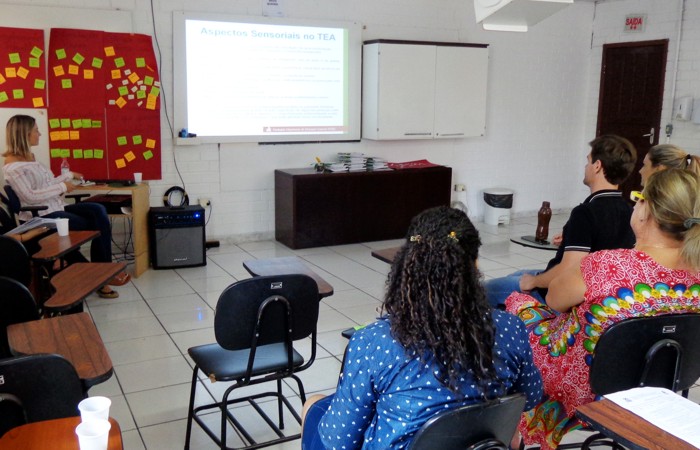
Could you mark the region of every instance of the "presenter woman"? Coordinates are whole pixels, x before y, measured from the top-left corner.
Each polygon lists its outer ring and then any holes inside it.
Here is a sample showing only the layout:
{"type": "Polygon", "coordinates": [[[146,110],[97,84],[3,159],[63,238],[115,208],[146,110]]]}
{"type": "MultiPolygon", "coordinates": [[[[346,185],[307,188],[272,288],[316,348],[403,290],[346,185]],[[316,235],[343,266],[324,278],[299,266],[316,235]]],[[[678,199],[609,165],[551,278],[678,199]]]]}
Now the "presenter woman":
{"type": "MultiPolygon", "coordinates": [[[[75,186],[70,180],[81,175],[76,173],[62,174],[55,177],[47,167],[36,161],[31,147],[38,145],[41,134],[34,118],[26,115],[14,115],[6,124],[6,151],[2,155],[5,159],[3,169],[4,180],[13,188],[24,206],[44,205],[49,208],[38,213],[42,216],[49,218],[68,218],[70,230],[99,230],[100,236],[91,242],[91,261],[96,262],[112,262],[111,243],[111,229],[109,220],[104,206],[95,203],[85,202],[66,204],[62,195],[74,190],[75,186]]],[[[131,278],[127,273],[123,272],[113,279],[109,284],[117,286],[127,283],[131,278]]],[[[107,285],[97,292],[102,298],[115,298],[119,295],[107,285]]],[[[19,217],[26,220],[31,218],[30,212],[22,212],[19,217]]]]}

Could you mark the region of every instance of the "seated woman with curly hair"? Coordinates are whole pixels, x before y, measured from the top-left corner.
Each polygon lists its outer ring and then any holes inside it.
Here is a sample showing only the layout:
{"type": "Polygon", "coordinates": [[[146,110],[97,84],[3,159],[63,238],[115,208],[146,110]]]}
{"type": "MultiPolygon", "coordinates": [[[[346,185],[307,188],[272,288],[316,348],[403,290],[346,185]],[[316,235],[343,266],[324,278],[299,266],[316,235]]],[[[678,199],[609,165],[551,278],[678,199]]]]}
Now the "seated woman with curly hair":
{"type": "Polygon", "coordinates": [[[344,368],[335,394],[321,399],[317,396],[309,399],[302,440],[302,449],[398,449],[407,447],[420,427],[433,416],[443,411],[519,392],[527,394],[527,410],[535,405],[541,397],[541,378],[533,364],[525,330],[518,318],[500,311],[493,311],[486,300],[476,264],[480,242],[478,232],[463,212],[445,206],[424,211],[412,220],[405,243],[392,264],[384,307],[385,315],[374,323],[356,332],[348,344],[344,368]]]}

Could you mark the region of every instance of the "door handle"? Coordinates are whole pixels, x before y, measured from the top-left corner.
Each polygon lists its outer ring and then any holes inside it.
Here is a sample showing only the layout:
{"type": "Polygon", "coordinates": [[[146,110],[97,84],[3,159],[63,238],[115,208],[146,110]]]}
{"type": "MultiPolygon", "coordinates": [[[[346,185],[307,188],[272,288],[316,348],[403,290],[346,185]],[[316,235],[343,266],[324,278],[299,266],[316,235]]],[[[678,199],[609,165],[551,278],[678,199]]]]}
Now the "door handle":
{"type": "Polygon", "coordinates": [[[649,137],[649,143],[652,144],[654,143],[655,133],[655,129],[653,126],[650,130],[650,133],[642,135],[644,137],[649,137]]]}

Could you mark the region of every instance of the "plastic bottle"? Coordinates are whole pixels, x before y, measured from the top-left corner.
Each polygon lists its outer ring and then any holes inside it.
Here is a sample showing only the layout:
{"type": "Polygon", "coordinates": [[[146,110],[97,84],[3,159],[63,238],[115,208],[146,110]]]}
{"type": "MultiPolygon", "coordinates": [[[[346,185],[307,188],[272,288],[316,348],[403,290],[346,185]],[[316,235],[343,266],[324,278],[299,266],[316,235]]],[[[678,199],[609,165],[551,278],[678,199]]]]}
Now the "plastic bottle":
{"type": "Polygon", "coordinates": [[[64,175],[70,173],[70,167],[68,162],[66,158],[63,158],[62,162],[61,163],[61,174],[64,175]]]}
{"type": "Polygon", "coordinates": [[[552,213],[549,201],[543,201],[542,205],[538,213],[538,221],[535,236],[536,241],[542,243],[546,243],[548,235],[549,229],[549,224],[551,217],[552,213]]]}

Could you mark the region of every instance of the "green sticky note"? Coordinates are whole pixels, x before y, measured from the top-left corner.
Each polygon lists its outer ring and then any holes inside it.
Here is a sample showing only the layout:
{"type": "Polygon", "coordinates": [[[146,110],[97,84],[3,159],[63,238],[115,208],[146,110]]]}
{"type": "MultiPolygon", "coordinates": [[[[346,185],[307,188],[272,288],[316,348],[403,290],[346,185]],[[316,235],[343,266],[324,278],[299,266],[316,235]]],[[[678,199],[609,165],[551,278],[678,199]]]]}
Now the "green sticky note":
{"type": "Polygon", "coordinates": [[[79,53],[76,53],[72,59],[76,64],[80,65],[85,59],[86,58],[79,53]]]}
{"type": "Polygon", "coordinates": [[[73,120],[72,121],[72,127],[75,128],[82,128],[82,120],[80,119],[75,119],[73,120]]]}
{"type": "Polygon", "coordinates": [[[86,159],[92,159],[93,157],[93,150],[91,149],[85,149],[83,153],[83,158],[86,159]]]}
{"type": "Polygon", "coordinates": [[[150,150],[148,150],[143,153],[144,160],[150,160],[154,156],[152,151],[150,150]]]}
{"type": "Polygon", "coordinates": [[[82,128],[92,128],[92,120],[90,119],[82,119],[82,128]]]}
{"type": "Polygon", "coordinates": [[[7,56],[9,56],[9,60],[11,64],[17,64],[21,62],[21,59],[20,54],[15,52],[16,53],[11,53],[7,56]]]}
{"type": "Polygon", "coordinates": [[[137,67],[141,68],[146,66],[145,58],[141,57],[137,57],[136,60],[136,67],[137,67]]]}
{"type": "Polygon", "coordinates": [[[0,103],[1,103],[5,102],[9,100],[8,95],[5,91],[0,91],[0,103]]]}
{"type": "Polygon", "coordinates": [[[103,159],[103,155],[104,151],[101,149],[94,149],[94,153],[93,154],[95,159],[103,159]]]}
{"type": "Polygon", "coordinates": [[[70,149],[61,149],[61,157],[64,158],[69,158],[70,156],[70,149]]]}
{"type": "Polygon", "coordinates": [[[40,60],[37,58],[29,58],[29,63],[28,61],[29,67],[35,68],[39,68],[40,66],[40,60]]]}
{"type": "Polygon", "coordinates": [[[125,62],[123,57],[119,57],[114,60],[115,67],[120,68],[124,66],[125,64],[125,62]]]}
{"type": "Polygon", "coordinates": [[[151,86],[154,82],[154,78],[151,76],[145,76],[144,79],[144,84],[151,86]]]}
{"type": "Polygon", "coordinates": [[[13,92],[13,98],[16,99],[23,99],[24,97],[24,90],[22,89],[13,89],[12,94],[13,92]]]}
{"type": "Polygon", "coordinates": [[[44,89],[45,87],[45,80],[40,79],[36,79],[34,83],[34,88],[39,89],[44,89]]]}
{"type": "Polygon", "coordinates": [[[38,58],[43,54],[43,50],[38,47],[34,46],[30,52],[30,53],[33,57],[38,58]]]}
{"type": "Polygon", "coordinates": [[[120,86],[118,89],[119,94],[120,96],[124,96],[128,95],[128,88],[125,86],[120,86]]]}
{"type": "Polygon", "coordinates": [[[132,141],[134,145],[139,145],[143,142],[142,137],[141,135],[136,135],[132,137],[132,141]]]}
{"type": "Polygon", "coordinates": [[[150,94],[157,97],[158,96],[160,92],[160,88],[153,86],[155,87],[152,87],[150,94]]]}
{"type": "Polygon", "coordinates": [[[70,128],[71,123],[69,118],[63,118],[61,119],[60,120],[60,124],[61,128],[70,128]]]}
{"type": "Polygon", "coordinates": [[[136,96],[138,99],[142,99],[146,97],[146,92],[142,90],[138,90],[136,94],[136,96]]]}
{"type": "Polygon", "coordinates": [[[55,53],[56,53],[56,55],[57,59],[61,60],[66,58],[66,53],[65,49],[57,49],[55,53]]]}
{"type": "Polygon", "coordinates": [[[61,149],[53,148],[51,149],[50,150],[50,154],[51,158],[60,158],[61,156],[61,149]]]}
{"type": "Polygon", "coordinates": [[[60,120],[58,119],[50,119],[49,121],[49,125],[51,129],[54,129],[60,127],[60,120]]]}
{"type": "Polygon", "coordinates": [[[92,63],[92,67],[97,68],[101,68],[103,64],[103,60],[102,59],[97,57],[93,57],[92,63]]]}
{"type": "Polygon", "coordinates": [[[76,159],[83,159],[83,150],[81,149],[74,149],[73,152],[73,158],[76,159]]]}
{"type": "Polygon", "coordinates": [[[102,124],[102,121],[98,120],[92,120],[92,128],[101,128],[102,124]]]}
{"type": "Polygon", "coordinates": [[[72,87],[72,80],[70,79],[63,79],[62,78],[61,83],[62,88],[67,89],[73,88],[72,87]]]}
{"type": "Polygon", "coordinates": [[[118,145],[122,146],[127,144],[127,138],[124,136],[119,136],[118,138],[117,136],[117,141],[118,145]]]}

